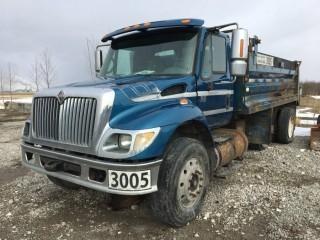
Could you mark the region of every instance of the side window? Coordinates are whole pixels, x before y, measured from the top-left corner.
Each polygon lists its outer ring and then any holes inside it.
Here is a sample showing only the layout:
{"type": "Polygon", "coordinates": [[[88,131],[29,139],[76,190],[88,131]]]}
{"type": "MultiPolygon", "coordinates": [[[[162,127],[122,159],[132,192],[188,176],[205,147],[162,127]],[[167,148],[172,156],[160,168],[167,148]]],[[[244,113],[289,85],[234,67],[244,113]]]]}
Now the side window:
{"type": "Polygon", "coordinates": [[[131,58],[131,51],[122,49],[118,51],[117,62],[117,74],[122,75],[127,75],[132,73],[131,58]]]}
{"type": "Polygon", "coordinates": [[[204,56],[203,63],[202,67],[201,76],[203,79],[207,79],[211,77],[212,73],[212,59],[211,42],[211,38],[208,36],[206,39],[204,51],[204,56]]]}
{"type": "Polygon", "coordinates": [[[212,58],[213,56],[212,63],[212,72],[215,73],[225,73],[226,71],[226,43],[225,38],[214,35],[212,35],[212,58]]]}

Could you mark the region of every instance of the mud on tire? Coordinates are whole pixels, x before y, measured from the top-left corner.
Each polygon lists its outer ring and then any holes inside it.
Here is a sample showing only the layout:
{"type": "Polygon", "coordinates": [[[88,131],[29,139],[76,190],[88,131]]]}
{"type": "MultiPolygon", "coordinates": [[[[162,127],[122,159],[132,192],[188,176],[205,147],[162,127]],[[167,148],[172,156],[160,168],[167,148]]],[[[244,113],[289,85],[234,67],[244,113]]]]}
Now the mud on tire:
{"type": "Polygon", "coordinates": [[[158,180],[158,191],[152,194],[150,203],[153,214],[157,219],[164,223],[174,227],[178,227],[183,226],[194,219],[199,213],[201,209],[209,181],[209,159],[207,151],[201,142],[191,138],[179,137],[171,143],[167,150],[160,168],[158,180]]]}

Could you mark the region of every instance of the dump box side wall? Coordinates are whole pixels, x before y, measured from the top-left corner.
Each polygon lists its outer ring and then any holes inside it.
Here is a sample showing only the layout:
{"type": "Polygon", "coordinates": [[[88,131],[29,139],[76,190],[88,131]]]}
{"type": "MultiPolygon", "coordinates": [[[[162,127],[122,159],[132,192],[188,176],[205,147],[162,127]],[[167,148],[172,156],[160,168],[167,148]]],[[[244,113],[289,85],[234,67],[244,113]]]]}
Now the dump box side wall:
{"type": "Polygon", "coordinates": [[[235,86],[236,90],[235,99],[237,104],[236,109],[238,114],[250,114],[273,108],[278,106],[285,105],[289,103],[297,103],[299,99],[299,62],[295,61],[291,61],[284,59],[261,53],[249,52],[247,76],[237,79],[235,86]]]}

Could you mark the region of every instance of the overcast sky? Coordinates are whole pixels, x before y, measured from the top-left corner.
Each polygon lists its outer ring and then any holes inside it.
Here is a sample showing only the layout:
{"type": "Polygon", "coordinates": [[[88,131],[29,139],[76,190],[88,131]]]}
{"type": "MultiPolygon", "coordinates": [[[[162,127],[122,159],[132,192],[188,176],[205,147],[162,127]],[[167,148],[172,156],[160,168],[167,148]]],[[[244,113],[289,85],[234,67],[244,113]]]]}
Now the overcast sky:
{"type": "Polygon", "coordinates": [[[0,0],[0,67],[6,74],[8,62],[12,63],[18,78],[30,78],[31,72],[30,68],[34,58],[47,48],[52,56],[56,71],[56,84],[60,84],[78,81],[90,80],[86,39],[89,39],[92,47],[99,41],[104,34],[125,26],[143,22],[186,17],[204,19],[207,27],[236,21],[243,27],[248,29],[250,35],[258,35],[262,40],[260,51],[292,60],[302,60],[301,73],[301,80],[314,80],[319,81],[320,55],[319,45],[320,41],[320,0],[297,1],[289,0],[248,1],[244,0],[238,1],[190,0],[186,1],[160,0],[156,1],[148,0],[125,1],[119,0],[112,1],[102,0],[89,1],[79,0],[0,0]]]}

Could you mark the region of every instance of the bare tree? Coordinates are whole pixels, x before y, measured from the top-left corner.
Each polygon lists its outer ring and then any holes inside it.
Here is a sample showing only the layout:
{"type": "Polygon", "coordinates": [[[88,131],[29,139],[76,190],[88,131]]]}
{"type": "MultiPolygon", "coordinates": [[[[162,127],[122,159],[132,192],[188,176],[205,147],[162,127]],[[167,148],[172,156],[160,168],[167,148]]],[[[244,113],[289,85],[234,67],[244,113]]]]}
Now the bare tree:
{"type": "Polygon", "coordinates": [[[0,82],[1,86],[0,84],[1,88],[1,91],[3,103],[4,103],[4,93],[3,78],[3,73],[1,69],[0,71],[0,82]]]}
{"type": "Polygon", "coordinates": [[[36,88],[37,93],[38,92],[41,84],[40,83],[40,67],[39,62],[37,58],[38,57],[35,57],[34,62],[32,65],[32,80],[36,88]]]}
{"type": "Polygon", "coordinates": [[[94,78],[95,73],[93,67],[92,61],[92,57],[93,51],[91,51],[92,47],[92,43],[87,37],[86,41],[87,49],[87,54],[90,71],[90,75],[93,82],[94,78]]]}
{"type": "Polygon", "coordinates": [[[307,95],[320,95],[320,82],[314,81],[306,81],[301,83],[302,89],[302,93],[304,96],[307,95]]]}
{"type": "Polygon", "coordinates": [[[52,62],[51,57],[51,56],[46,48],[41,55],[40,64],[39,62],[40,71],[42,75],[43,80],[46,85],[47,88],[50,88],[54,80],[55,73],[55,69],[52,62]]]}
{"type": "Polygon", "coordinates": [[[10,101],[12,104],[12,87],[14,79],[14,75],[12,71],[12,67],[11,63],[8,63],[8,75],[9,85],[10,101]]]}

